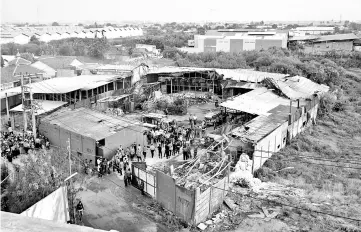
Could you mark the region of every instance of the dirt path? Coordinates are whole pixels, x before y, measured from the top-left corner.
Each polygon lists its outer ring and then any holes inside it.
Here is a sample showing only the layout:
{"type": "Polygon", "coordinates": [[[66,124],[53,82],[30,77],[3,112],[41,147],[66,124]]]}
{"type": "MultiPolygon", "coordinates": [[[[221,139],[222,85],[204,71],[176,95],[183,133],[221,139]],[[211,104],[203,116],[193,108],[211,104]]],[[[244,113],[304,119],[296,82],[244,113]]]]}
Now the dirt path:
{"type": "Polygon", "coordinates": [[[77,197],[81,199],[84,205],[85,210],[83,220],[85,226],[89,226],[97,229],[110,230],[115,230],[121,232],[164,232],[168,231],[167,229],[143,215],[132,206],[147,197],[142,196],[138,190],[131,186],[126,187],[124,186],[123,177],[113,173],[101,179],[96,177],[92,177],[89,182],[85,185],[85,189],[77,194],[77,197]]]}

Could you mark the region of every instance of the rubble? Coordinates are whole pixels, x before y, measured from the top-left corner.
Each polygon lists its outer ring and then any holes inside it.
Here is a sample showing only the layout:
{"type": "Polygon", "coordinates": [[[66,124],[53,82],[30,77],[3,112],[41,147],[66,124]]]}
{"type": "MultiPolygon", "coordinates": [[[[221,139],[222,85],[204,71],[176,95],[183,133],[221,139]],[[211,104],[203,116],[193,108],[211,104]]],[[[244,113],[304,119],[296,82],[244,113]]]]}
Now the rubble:
{"type": "Polygon", "coordinates": [[[197,227],[201,230],[203,231],[204,230],[207,228],[207,225],[203,224],[205,223],[200,223],[197,227]]]}
{"type": "Polygon", "coordinates": [[[205,222],[205,224],[210,225],[214,224],[213,223],[213,221],[211,220],[209,220],[205,222]]]}
{"type": "Polygon", "coordinates": [[[233,200],[227,197],[227,198],[224,199],[224,204],[232,210],[232,211],[236,209],[237,206],[233,200]]]}

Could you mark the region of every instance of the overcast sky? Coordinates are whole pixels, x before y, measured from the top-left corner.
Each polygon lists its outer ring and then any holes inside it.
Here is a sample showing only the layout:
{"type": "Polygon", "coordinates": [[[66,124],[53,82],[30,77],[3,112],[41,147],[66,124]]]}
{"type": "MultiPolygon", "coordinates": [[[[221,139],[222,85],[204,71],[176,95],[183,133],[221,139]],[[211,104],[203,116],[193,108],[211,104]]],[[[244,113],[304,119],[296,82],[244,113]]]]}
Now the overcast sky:
{"type": "Polygon", "coordinates": [[[95,21],[99,22],[132,20],[151,21],[161,21],[165,22],[178,21],[184,22],[197,21],[271,21],[276,20],[282,21],[339,20],[342,14],[342,20],[361,20],[361,0],[344,0],[340,1],[332,0],[220,0],[95,0],[1,0],[1,18],[2,22],[35,22],[46,23],[55,21],[62,22],[66,22],[95,21]]]}

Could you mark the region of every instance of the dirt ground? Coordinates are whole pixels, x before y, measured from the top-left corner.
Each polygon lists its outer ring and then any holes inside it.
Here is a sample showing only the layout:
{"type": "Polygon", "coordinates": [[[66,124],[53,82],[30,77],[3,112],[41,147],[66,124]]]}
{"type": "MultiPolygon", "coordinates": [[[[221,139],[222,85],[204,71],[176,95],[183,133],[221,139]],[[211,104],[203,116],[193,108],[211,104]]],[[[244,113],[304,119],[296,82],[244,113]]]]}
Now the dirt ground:
{"type": "Polygon", "coordinates": [[[100,179],[95,176],[89,179],[86,183],[82,185],[83,191],[78,192],[77,197],[81,199],[84,205],[84,214],[83,221],[85,226],[89,226],[97,229],[110,230],[115,230],[121,232],[166,232],[170,230],[144,215],[135,206],[135,204],[149,200],[148,197],[141,195],[139,190],[131,186],[126,187],[124,186],[123,177],[118,174],[113,173],[100,179]]]}

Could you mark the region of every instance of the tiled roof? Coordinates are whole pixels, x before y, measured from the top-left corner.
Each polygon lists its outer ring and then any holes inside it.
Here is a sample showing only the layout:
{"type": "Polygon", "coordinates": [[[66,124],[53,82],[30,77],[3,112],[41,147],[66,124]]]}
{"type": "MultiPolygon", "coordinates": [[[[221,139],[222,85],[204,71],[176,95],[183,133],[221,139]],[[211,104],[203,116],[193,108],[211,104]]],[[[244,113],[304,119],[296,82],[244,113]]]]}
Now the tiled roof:
{"type": "Polygon", "coordinates": [[[22,74],[26,75],[27,74],[35,74],[44,73],[44,72],[40,70],[29,65],[20,65],[18,66],[13,65],[2,68],[1,69],[1,84],[8,83],[20,80],[21,78],[20,74],[21,75],[22,74]]]}
{"type": "Polygon", "coordinates": [[[20,57],[16,57],[16,58],[10,61],[9,61],[8,65],[10,66],[11,65],[27,65],[31,64],[31,62],[25,59],[20,57]]]}
{"type": "Polygon", "coordinates": [[[74,56],[65,56],[61,57],[56,57],[40,58],[39,61],[45,64],[54,69],[59,69],[68,68],[72,67],[69,65],[77,58],[74,56]]]}
{"type": "Polygon", "coordinates": [[[19,65],[19,67],[18,65],[14,71],[14,75],[29,74],[36,74],[43,73],[45,72],[41,70],[29,65],[19,65]]]}
{"type": "Polygon", "coordinates": [[[19,78],[21,77],[14,77],[13,75],[14,69],[15,71],[16,66],[9,66],[1,68],[1,84],[13,82],[21,79],[19,78]]]}

